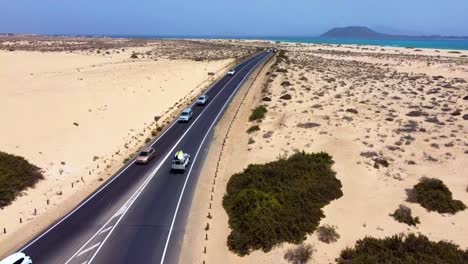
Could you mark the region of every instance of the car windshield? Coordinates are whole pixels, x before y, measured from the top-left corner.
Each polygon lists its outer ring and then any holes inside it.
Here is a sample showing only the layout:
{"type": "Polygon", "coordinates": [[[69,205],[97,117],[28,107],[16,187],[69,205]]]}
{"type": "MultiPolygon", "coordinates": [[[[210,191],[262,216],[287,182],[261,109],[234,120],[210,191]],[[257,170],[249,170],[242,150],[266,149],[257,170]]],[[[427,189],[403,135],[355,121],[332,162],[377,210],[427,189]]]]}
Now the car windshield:
{"type": "Polygon", "coordinates": [[[187,116],[188,114],[188,112],[182,112],[182,116],[187,116]]]}
{"type": "Polygon", "coordinates": [[[203,96],[198,98],[200,99],[198,100],[205,100],[205,97],[203,96]]]}
{"type": "Polygon", "coordinates": [[[149,154],[149,153],[145,151],[141,151],[143,152],[140,152],[139,156],[148,156],[149,154]]]}

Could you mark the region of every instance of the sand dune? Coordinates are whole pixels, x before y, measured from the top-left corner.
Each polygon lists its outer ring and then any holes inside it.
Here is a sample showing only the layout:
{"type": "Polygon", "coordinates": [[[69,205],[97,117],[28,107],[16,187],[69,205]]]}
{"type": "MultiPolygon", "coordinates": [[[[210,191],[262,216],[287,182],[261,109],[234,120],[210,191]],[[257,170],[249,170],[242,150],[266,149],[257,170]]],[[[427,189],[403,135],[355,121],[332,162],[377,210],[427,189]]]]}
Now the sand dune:
{"type": "MultiPolygon", "coordinates": [[[[340,47],[312,45],[284,45],[290,62],[284,61],[272,69],[270,74],[265,76],[265,83],[254,86],[257,92],[248,96],[227,137],[211,201],[210,193],[214,175],[213,164],[205,166],[195,198],[185,239],[181,263],[191,259],[199,262],[214,263],[287,263],[283,258],[284,253],[292,245],[284,244],[267,253],[257,251],[245,257],[238,257],[227,249],[226,240],[229,233],[228,218],[221,204],[227,182],[232,174],[241,171],[249,164],[276,160],[279,155],[292,153],[297,150],[311,152],[325,151],[333,156],[338,177],[342,182],[344,196],[325,207],[321,224],[335,225],[341,237],[336,243],[327,244],[320,242],[315,234],[309,235],[306,241],[315,247],[314,263],[333,263],[342,249],[367,236],[382,237],[403,232],[420,232],[433,240],[449,240],[464,248],[468,247],[468,210],[453,215],[428,212],[418,204],[407,202],[406,189],[410,189],[423,176],[443,179],[456,198],[468,204],[467,180],[464,169],[468,163],[467,137],[468,101],[468,59],[445,51],[414,51],[406,49],[365,47],[340,47]],[[390,215],[401,204],[409,206],[422,222],[416,228],[395,221],[390,215]],[[245,132],[252,124],[248,120],[250,109],[262,103],[269,109],[265,119],[259,125],[261,130],[250,135],[245,132]],[[377,157],[387,160],[390,166],[376,168],[373,160],[377,157]],[[211,224],[209,230],[204,230],[207,223],[211,224]],[[211,202],[212,210],[206,206],[211,202]],[[206,218],[209,211],[212,218],[206,218]]],[[[215,144],[210,153],[213,158],[218,157],[226,130],[220,129],[215,137],[215,144]]],[[[234,115],[224,117],[229,124],[234,115]]]]}
{"type": "MultiPolygon", "coordinates": [[[[1,254],[20,243],[64,214],[118,169],[124,160],[145,144],[145,139],[152,137],[151,132],[171,121],[175,111],[199,93],[228,69],[235,59],[248,54],[248,49],[209,49],[209,42],[204,52],[189,42],[180,41],[172,48],[166,47],[164,42],[138,47],[113,48],[107,51],[103,49],[98,53],[89,50],[68,52],[62,51],[41,52],[26,50],[17,47],[14,51],[0,51],[0,99],[0,115],[2,122],[0,136],[0,150],[22,156],[43,169],[45,177],[35,188],[27,190],[10,205],[0,211],[0,229],[7,228],[7,234],[0,233],[1,254]],[[190,58],[188,46],[199,50],[192,56],[203,56],[204,59],[190,58]],[[132,53],[138,54],[138,59],[129,59],[132,53]],[[181,46],[185,47],[185,53],[178,52],[181,46]]],[[[54,42],[56,48],[64,47],[54,42]]]]}

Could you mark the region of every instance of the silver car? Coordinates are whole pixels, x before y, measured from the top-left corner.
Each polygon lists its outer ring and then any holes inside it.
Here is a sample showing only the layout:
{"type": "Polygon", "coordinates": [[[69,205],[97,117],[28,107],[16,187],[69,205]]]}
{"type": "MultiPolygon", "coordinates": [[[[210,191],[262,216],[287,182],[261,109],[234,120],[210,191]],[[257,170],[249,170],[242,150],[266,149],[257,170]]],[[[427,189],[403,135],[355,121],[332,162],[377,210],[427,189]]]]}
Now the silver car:
{"type": "Polygon", "coordinates": [[[135,163],[140,164],[146,164],[148,163],[154,158],[155,154],[155,150],[151,147],[147,147],[143,149],[142,149],[138,156],[136,157],[135,162],[135,163]]]}

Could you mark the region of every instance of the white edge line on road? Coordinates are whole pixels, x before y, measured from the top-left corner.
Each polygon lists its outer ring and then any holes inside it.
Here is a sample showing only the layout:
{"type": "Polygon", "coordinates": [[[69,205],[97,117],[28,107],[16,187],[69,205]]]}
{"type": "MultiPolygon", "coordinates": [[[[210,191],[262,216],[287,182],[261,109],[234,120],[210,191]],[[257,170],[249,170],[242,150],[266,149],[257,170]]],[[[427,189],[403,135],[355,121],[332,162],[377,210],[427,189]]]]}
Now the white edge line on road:
{"type": "MultiPolygon", "coordinates": [[[[100,188],[77,207],[69,213],[59,221],[40,235],[38,236],[18,251],[21,252],[25,250],[30,246],[36,242],[64,221],[83,206],[104,189],[116,179],[132,165],[135,161],[133,160],[123,168],[118,174],[113,177],[104,185],[100,188]]],[[[162,134],[158,136],[158,138],[150,145],[152,146],[158,142],[177,122],[176,119],[162,134]]],[[[205,93],[211,90],[216,84],[222,80],[224,76],[211,85],[211,86],[205,93]]],[[[240,65],[252,57],[250,57],[239,63],[240,65]]],[[[240,69],[242,70],[245,66],[240,69]]]]}
{"type": "MultiPolygon", "coordinates": [[[[212,104],[208,104],[208,106],[202,110],[202,111],[199,115],[192,123],[189,127],[174,145],[171,149],[161,161],[157,167],[151,173],[140,186],[124,204],[125,207],[129,200],[133,200],[122,213],[119,218],[98,248],[95,253],[87,263],[91,263],[97,254],[105,243],[108,238],[112,233],[126,213],[131,207],[132,205],[137,199],[151,179],[152,179],[163,164],[166,159],[171,155],[175,148],[190,130],[197,121],[210,106],[212,104]],[[136,193],[137,195],[134,199],[133,197],[136,193]]],[[[82,246],[66,263],[69,263],[72,259],[76,257],[78,252],[80,252],[88,243],[94,239],[110,221],[114,219],[114,217],[112,217],[82,246]]],[[[231,82],[235,78],[231,78],[224,86],[223,89],[231,82]]],[[[215,96],[212,100],[215,100],[221,92],[220,90],[215,96]]],[[[242,71],[245,67],[253,62],[250,62],[241,68],[242,71]]],[[[242,83],[245,78],[240,82],[242,83]]],[[[249,72],[247,75],[251,74],[249,72]]]]}
{"type": "Polygon", "coordinates": [[[252,71],[257,68],[258,65],[265,60],[269,56],[265,56],[267,57],[261,59],[246,75],[242,80],[223,106],[221,110],[215,118],[204,137],[196,153],[192,162],[192,166],[191,166],[183,186],[174,214],[166,242],[160,264],[164,264],[165,257],[170,240],[172,232],[175,222],[179,208],[186,186],[191,174],[192,169],[194,165],[200,151],[207,137],[219,118],[221,114],[223,114],[226,107],[230,102],[232,97],[236,94],[238,89],[243,85],[246,78],[249,77],[252,71]]]}

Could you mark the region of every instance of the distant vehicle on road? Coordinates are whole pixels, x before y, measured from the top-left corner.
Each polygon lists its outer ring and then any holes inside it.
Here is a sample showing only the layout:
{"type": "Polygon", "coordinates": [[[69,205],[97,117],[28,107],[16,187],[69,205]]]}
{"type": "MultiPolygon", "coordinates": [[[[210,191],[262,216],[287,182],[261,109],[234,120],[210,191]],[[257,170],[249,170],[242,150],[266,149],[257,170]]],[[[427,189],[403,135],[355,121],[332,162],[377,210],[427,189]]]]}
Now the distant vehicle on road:
{"type": "Polygon", "coordinates": [[[27,256],[23,253],[22,252],[18,252],[11,255],[4,259],[5,260],[0,261],[0,264],[32,264],[32,262],[31,258],[27,256]]]}
{"type": "Polygon", "coordinates": [[[277,53],[278,50],[275,48],[273,48],[273,52],[276,53],[277,53]]]}
{"type": "Polygon", "coordinates": [[[230,70],[229,70],[227,74],[231,76],[232,76],[237,72],[233,69],[232,69],[230,70]]]}
{"type": "Polygon", "coordinates": [[[191,119],[193,114],[193,110],[191,108],[187,108],[183,110],[178,120],[180,122],[189,122],[190,118],[191,119]]]}
{"type": "Polygon", "coordinates": [[[176,152],[173,158],[171,169],[173,171],[185,171],[187,167],[190,162],[190,155],[186,153],[185,153],[181,150],[180,150],[176,152]]]}
{"type": "Polygon", "coordinates": [[[208,101],[208,97],[209,99],[208,95],[203,95],[199,97],[196,102],[197,105],[205,105],[208,101]]]}
{"type": "Polygon", "coordinates": [[[154,158],[155,154],[155,150],[151,147],[147,147],[143,149],[142,149],[136,158],[135,162],[138,164],[146,164],[154,158]]]}

